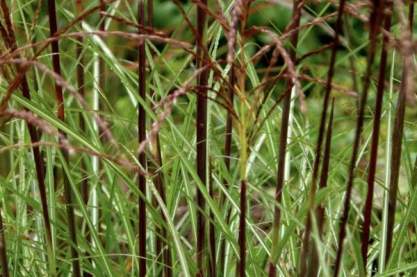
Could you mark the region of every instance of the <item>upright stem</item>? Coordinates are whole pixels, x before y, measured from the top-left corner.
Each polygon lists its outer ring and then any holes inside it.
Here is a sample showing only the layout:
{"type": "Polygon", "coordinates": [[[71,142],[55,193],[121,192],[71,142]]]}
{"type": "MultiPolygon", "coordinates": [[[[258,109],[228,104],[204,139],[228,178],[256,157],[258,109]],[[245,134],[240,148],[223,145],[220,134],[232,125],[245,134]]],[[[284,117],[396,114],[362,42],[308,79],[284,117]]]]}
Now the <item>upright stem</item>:
{"type": "MultiPolygon", "coordinates": [[[[384,191],[383,200],[382,223],[381,233],[379,238],[381,242],[379,249],[380,254],[378,260],[378,273],[382,273],[385,269],[386,250],[387,234],[388,224],[387,226],[388,218],[388,191],[384,191]]],[[[389,88],[387,106],[388,104],[386,120],[387,126],[386,128],[388,133],[390,134],[392,130],[392,117],[393,111],[392,107],[394,88],[394,81],[396,61],[396,51],[393,51],[392,55],[392,59],[390,67],[389,88]]],[[[385,156],[385,160],[389,162],[392,149],[392,143],[391,138],[389,135],[386,137],[385,156]]],[[[385,163],[384,170],[384,183],[388,185],[391,174],[391,167],[390,163],[385,163]]]]}
{"type": "MultiPolygon", "coordinates": [[[[327,186],[328,174],[330,162],[331,143],[333,127],[334,105],[334,97],[332,103],[330,112],[326,138],[324,151],[323,156],[323,164],[321,170],[319,185],[319,189],[323,189],[327,186]]],[[[310,255],[310,265],[307,272],[307,276],[317,276],[319,265],[318,246],[314,246],[312,250],[310,255]]],[[[321,239],[323,231],[325,210],[323,205],[321,204],[316,208],[315,213],[317,221],[317,227],[319,239],[321,239]]]]}
{"type": "MultiPolygon", "coordinates": [[[[40,140],[40,134],[34,125],[28,123],[28,128],[31,141],[37,179],[42,209],[42,213],[45,229],[48,254],[48,259],[51,261],[53,249],[52,237],[52,233],[49,212],[47,201],[47,195],[45,181],[45,167],[42,155],[39,147],[37,144],[40,140]]],[[[3,38],[8,48],[12,51],[17,50],[17,44],[10,16],[10,11],[5,0],[1,0],[0,2],[3,15],[8,33],[8,37],[3,38]]],[[[24,97],[30,101],[31,99],[29,85],[25,74],[22,79],[21,88],[24,97]]],[[[16,64],[17,73],[21,71],[22,67],[16,64]]],[[[51,267],[55,267],[54,262],[51,267]]],[[[56,269],[51,268],[52,272],[56,269]]],[[[17,58],[21,57],[17,54],[17,58]]]]}
{"type": "MultiPolygon", "coordinates": [[[[197,113],[196,124],[196,150],[197,154],[196,158],[197,174],[205,187],[207,180],[207,129],[207,84],[208,73],[205,69],[198,77],[197,113]]],[[[203,259],[204,255],[205,235],[205,217],[204,213],[205,207],[205,200],[201,191],[198,188],[196,192],[197,212],[197,276],[203,276],[204,264],[203,259]]],[[[196,41],[197,53],[196,58],[197,68],[202,68],[205,62],[204,35],[206,20],[206,14],[204,9],[197,5],[197,34],[196,41]]],[[[207,5],[207,0],[201,0],[203,5],[207,5]]]]}
{"type": "MultiPolygon", "coordinates": [[[[411,49],[406,49],[407,52],[404,56],[404,60],[403,73],[400,90],[397,102],[396,112],[394,122],[394,127],[392,131],[391,173],[389,185],[388,200],[387,226],[386,245],[385,253],[386,251],[385,264],[387,265],[391,255],[391,251],[395,221],[396,205],[396,201],[398,189],[398,183],[400,168],[403,133],[406,103],[406,99],[409,83],[409,78],[411,73],[412,61],[411,49]]],[[[408,29],[409,35],[406,39],[412,40],[412,36],[414,13],[414,4],[411,0],[409,7],[409,24],[408,29]]]]}
{"type": "Polygon", "coordinates": [[[314,204],[314,200],[316,192],[317,180],[319,171],[321,156],[323,140],[325,133],[325,128],[327,113],[332,86],[332,82],[335,69],[336,57],[340,39],[338,35],[342,29],[342,22],[346,0],[340,0],[335,27],[335,35],[333,39],[333,45],[329,65],[322,107],[318,136],[316,145],[311,184],[309,194],[309,205],[305,228],[301,253],[299,273],[301,274],[305,274],[307,265],[307,256],[310,250],[311,234],[311,216],[310,211],[314,204]]]}
{"type": "MultiPolygon", "coordinates": [[[[230,109],[227,109],[227,113],[225,130],[224,151],[224,161],[227,172],[230,172],[231,162],[231,154],[233,134],[233,116],[231,111],[234,107],[234,92],[236,81],[235,62],[234,64],[236,42],[241,13],[243,8],[241,1],[236,1],[233,5],[231,15],[233,16],[229,33],[227,37],[228,41],[227,46],[228,46],[227,63],[230,67],[228,85],[227,89],[228,93],[228,104],[230,109]]],[[[220,269],[223,273],[224,269],[226,258],[226,241],[223,237],[220,244],[220,269]]],[[[231,213],[231,208],[228,208],[226,212],[226,224],[229,224],[231,213]]],[[[227,190],[229,186],[227,179],[224,177],[224,185],[227,190]]],[[[223,205],[227,197],[222,197],[220,201],[223,205]]]]}
{"type": "MultiPolygon", "coordinates": [[[[77,243],[75,219],[72,197],[72,193],[70,185],[67,177],[64,173],[64,194],[67,213],[68,226],[69,230],[69,234],[72,242],[70,248],[71,246],[71,252],[73,271],[73,276],[81,276],[77,243]]],[[[50,37],[54,37],[57,31],[57,24],[56,9],[55,0],[48,0],[48,9],[50,33],[50,37]]],[[[58,107],[57,117],[62,121],[66,120],[65,119],[65,114],[63,94],[62,86],[57,82],[55,84],[55,94],[58,107]]],[[[51,44],[52,52],[52,56],[53,69],[56,75],[61,75],[59,45],[57,40],[54,40],[51,44]]],[[[64,157],[67,162],[68,160],[68,154],[66,150],[64,150],[64,157]]],[[[64,136],[66,134],[61,134],[64,136]]]]}
{"type": "MultiPolygon", "coordinates": [[[[146,264],[146,204],[145,200],[146,196],[146,179],[143,174],[139,174],[138,181],[138,186],[140,193],[138,201],[139,219],[138,233],[139,237],[139,276],[146,276],[147,269],[146,264]]],[[[144,101],[146,101],[146,63],[145,42],[143,41],[139,44],[138,51],[139,68],[138,72],[139,82],[139,86],[138,90],[140,98],[144,101]]],[[[146,113],[143,105],[139,104],[138,107],[138,142],[139,144],[146,139],[146,113]]],[[[144,0],[139,0],[138,7],[138,23],[143,26],[145,23],[145,5],[144,0]]],[[[138,159],[140,164],[145,170],[146,166],[146,159],[145,152],[140,152],[138,159]]],[[[140,27],[138,32],[141,33],[140,27]]]]}
{"type": "MultiPolygon", "coordinates": [[[[161,228],[157,228],[156,243],[156,253],[158,257],[161,256],[162,251],[162,258],[161,262],[164,266],[164,277],[172,277],[172,262],[171,253],[168,241],[168,233],[166,228],[163,225],[161,228]]],[[[152,143],[153,154],[154,162],[156,166],[156,173],[155,182],[156,188],[163,202],[166,203],[166,185],[162,168],[163,163],[162,159],[160,137],[158,132],[155,136],[155,139],[152,143]]],[[[153,0],[147,0],[147,26],[149,29],[153,28],[153,0]]],[[[165,218],[164,212],[160,209],[161,218],[165,218]]],[[[153,202],[158,206],[158,201],[153,202]]]]}
{"type": "MultiPolygon", "coordinates": [[[[226,125],[225,130],[224,155],[224,161],[227,171],[230,172],[231,162],[232,134],[233,136],[233,116],[231,112],[227,111],[226,125]]],[[[230,71],[229,77],[229,84],[228,99],[231,106],[230,108],[233,109],[234,97],[235,73],[234,65],[232,63],[230,71]]],[[[219,269],[223,272],[225,264],[226,254],[226,241],[223,237],[220,244],[220,255],[219,253],[220,260],[220,264],[219,269]]],[[[225,221],[227,225],[230,220],[231,212],[231,208],[226,209],[226,217],[225,221]]],[[[225,177],[224,182],[225,188],[228,190],[229,186],[228,182],[225,177]]],[[[224,196],[220,200],[222,205],[226,199],[224,196]]]]}
{"type": "Polygon", "coordinates": [[[244,178],[241,182],[240,191],[240,207],[239,226],[239,230],[238,243],[240,247],[239,250],[239,255],[240,259],[238,261],[237,276],[241,277],[245,277],[246,259],[246,224],[245,219],[246,221],[247,199],[247,182],[244,178]]]}
{"type": "Polygon", "coordinates": [[[378,0],[372,0],[373,5],[370,20],[370,44],[369,48],[367,66],[364,83],[363,91],[361,96],[356,126],[355,135],[351,159],[350,162],[348,179],[342,214],[340,221],[339,236],[335,265],[334,276],[337,277],[340,269],[342,254],[343,254],[344,240],[346,233],[346,229],[349,213],[351,195],[352,191],[356,165],[362,131],[364,120],[364,112],[367,100],[371,78],[372,68],[374,61],[377,42],[377,31],[382,21],[382,16],[384,4],[384,1],[378,0]]]}
{"type": "MultiPolygon", "coordinates": [[[[283,104],[281,122],[278,163],[277,170],[277,176],[275,196],[274,217],[272,235],[272,249],[269,264],[269,276],[271,277],[276,275],[276,263],[278,258],[275,253],[279,239],[279,232],[281,217],[281,210],[277,205],[281,204],[282,198],[282,192],[284,185],[286,162],[286,156],[288,137],[288,132],[289,120],[291,105],[291,93],[286,93],[286,94],[283,100],[283,104]]],[[[290,30],[295,30],[290,38],[292,46],[290,53],[291,58],[295,66],[296,62],[296,49],[298,42],[298,28],[300,24],[302,10],[305,0],[296,0],[293,5],[293,11],[292,22],[290,26],[290,30]]],[[[293,82],[288,82],[288,87],[291,88],[295,85],[293,82]]]]}
{"type": "MultiPolygon", "coordinates": [[[[76,51],[76,57],[78,60],[76,71],[77,80],[78,88],[78,92],[81,97],[85,98],[85,79],[84,75],[83,50],[83,46],[84,40],[81,36],[77,38],[76,51]]],[[[87,206],[89,201],[89,182],[87,174],[85,173],[87,169],[86,164],[84,160],[82,160],[80,165],[83,176],[82,177],[81,190],[81,194],[85,205],[87,206]]],[[[83,116],[81,115],[79,120],[80,128],[84,133],[85,130],[85,121],[83,116]]],[[[83,8],[82,4],[82,0],[77,0],[76,3],[78,13],[82,13],[83,8]]],[[[83,277],[88,277],[93,276],[89,272],[85,271],[83,273],[83,277]]],[[[87,233],[86,235],[87,241],[90,241],[91,237],[87,229],[87,233]]],[[[86,255],[88,254],[87,250],[85,254],[86,255]]]]}
{"type": "MultiPolygon", "coordinates": [[[[375,176],[377,164],[379,137],[380,125],[381,119],[383,98],[384,94],[386,69],[388,50],[388,36],[384,36],[380,60],[379,74],[377,88],[377,94],[376,96],[374,118],[372,135],[368,176],[367,180],[368,190],[363,213],[364,220],[362,229],[361,248],[363,263],[366,270],[368,256],[367,258],[369,243],[370,230],[371,224],[372,204],[373,200],[375,176]]],[[[388,13],[385,17],[384,29],[388,32],[390,31],[392,14],[391,15],[392,2],[388,4],[387,9],[388,13]]]]}

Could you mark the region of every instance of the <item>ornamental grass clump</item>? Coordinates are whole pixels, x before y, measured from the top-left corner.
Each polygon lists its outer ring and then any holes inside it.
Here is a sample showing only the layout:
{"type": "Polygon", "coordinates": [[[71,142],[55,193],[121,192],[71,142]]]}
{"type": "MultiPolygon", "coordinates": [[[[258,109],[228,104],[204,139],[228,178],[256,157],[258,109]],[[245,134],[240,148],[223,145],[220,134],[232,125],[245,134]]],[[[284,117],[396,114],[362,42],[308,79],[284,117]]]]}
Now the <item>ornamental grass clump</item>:
{"type": "Polygon", "coordinates": [[[395,0],[351,1],[295,1],[139,0],[131,1],[109,0],[46,1],[0,0],[0,255],[2,276],[68,276],[334,276],[368,276],[414,275],[417,269],[414,249],[416,229],[413,213],[417,207],[417,168],[415,112],[415,78],[414,3],[395,0]]]}

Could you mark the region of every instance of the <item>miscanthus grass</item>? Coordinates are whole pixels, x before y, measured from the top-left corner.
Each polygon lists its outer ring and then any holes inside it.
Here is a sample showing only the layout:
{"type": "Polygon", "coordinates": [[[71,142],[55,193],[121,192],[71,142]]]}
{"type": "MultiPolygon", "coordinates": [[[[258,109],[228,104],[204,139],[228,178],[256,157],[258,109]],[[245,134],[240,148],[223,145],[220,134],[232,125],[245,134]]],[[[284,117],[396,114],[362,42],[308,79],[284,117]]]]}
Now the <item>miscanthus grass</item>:
{"type": "Polygon", "coordinates": [[[412,1],[386,0],[362,1],[253,1],[106,0],[48,1],[0,0],[0,264],[2,276],[385,276],[414,276],[417,271],[416,235],[417,181],[415,73],[414,5],[412,1]]]}

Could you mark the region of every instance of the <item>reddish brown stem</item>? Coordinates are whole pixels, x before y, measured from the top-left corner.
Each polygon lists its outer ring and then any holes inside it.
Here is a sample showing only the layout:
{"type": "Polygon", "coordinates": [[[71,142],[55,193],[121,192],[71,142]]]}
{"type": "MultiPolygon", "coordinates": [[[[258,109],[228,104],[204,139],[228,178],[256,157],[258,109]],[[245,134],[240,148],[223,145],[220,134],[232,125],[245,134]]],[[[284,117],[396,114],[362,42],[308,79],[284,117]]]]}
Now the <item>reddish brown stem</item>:
{"type": "Polygon", "coordinates": [[[364,120],[364,113],[368,95],[368,91],[370,86],[371,76],[375,55],[377,42],[377,34],[378,27],[382,21],[382,17],[384,4],[384,1],[378,0],[374,0],[370,19],[370,30],[369,34],[370,38],[370,43],[368,55],[367,67],[365,77],[363,90],[360,101],[356,126],[355,135],[349,169],[347,186],[346,187],[346,193],[343,205],[343,209],[340,221],[338,244],[335,265],[334,276],[337,277],[339,273],[343,251],[345,235],[346,235],[346,227],[349,214],[350,202],[355,174],[356,165],[361,137],[364,120]]]}
{"type": "MultiPolygon", "coordinates": [[[[83,37],[77,38],[76,51],[76,57],[78,60],[76,71],[77,82],[78,86],[78,92],[81,97],[85,98],[85,80],[84,75],[83,52],[83,45],[84,41],[83,37]]],[[[86,175],[87,167],[85,161],[81,159],[81,170],[83,175],[81,185],[81,194],[85,205],[87,206],[89,201],[89,183],[87,173],[86,175]]],[[[81,131],[84,132],[85,130],[85,121],[83,115],[80,115],[79,123],[81,131]]],[[[82,13],[82,0],[77,0],[76,3],[78,13],[82,13]]],[[[83,277],[90,277],[93,275],[87,271],[83,271],[83,277]]],[[[90,242],[91,237],[87,229],[86,239],[90,242]]],[[[85,255],[89,255],[86,252],[85,255]]]]}
{"type": "MultiPolygon", "coordinates": [[[[70,238],[72,242],[70,246],[71,250],[73,273],[74,276],[81,276],[79,257],[77,247],[76,227],[73,203],[72,198],[72,193],[68,178],[64,173],[64,195],[67,214],[68,226],[70,238]]],[[[53,37],[57,34],[57,21],[55,0],[48,0],[48,11],[50,32],[50,36],[53,37]]],[[[55,93],[58,110],[57,115],[60,120],[63,121],[65,120],[65,114],[63,94],[62,86],[56,82],[55,85],[55,93]]],[[[51,44],[52,52],[52,57],[53,69],[56,75],[61,75],[59,45],[57,40],[54,40],[51,44]]],[[[65,149],[63,154],[66,161],[68,162],[68,154],[65,149]]]]}
{"type": "MultiPolygon", "coordinates": [[[[47,198],[46,188],[45,181],[45,168],[43,158],[39,146],[37,146],[40,140],[40,135],[38,131],[34,125],[28,123],[28,129],[32,144],[33,144],[32,149],[34,157],[35,166],[42,209],[42,214],[45,228],[46,236],[46,240],[49,248],[52,250],[52,235],[47,198]]],[[[6,23],[7,32],[7,37],[3,37],[4,40],[8,48],[12,51],[17,50],[17,45],[13,27],[10,16],[10,12],[5,0],[1,0],[0,2],[3,15],[6,23]]],[[[29,86],[25,73],[22,77],[21,88],[24,97],[29,100],[31,99],[29,86]]],[[[22,72],[22,66],[16,65],[17,72],[22,72]]],[[[19,58],[19,55],[16,56],[19,58]]]]}
{"type": "MultiPolygon", "coordinates": [[[[398,97],[395,117],[394,122],[394,127],[392,131],[392,140],[391,163],[391,172],[389,185],[388,198],[387,234],[386,241],[386,250],[385,264],[388,264],[391,254],[393,236],[395,221],[396,205],[396,201],[398,189],[398,183],[400,171],[402,143],[403,136],[406,101],[409,83],[409,77],[412,65],[412,55],[409,49],[404,57],[403,73],[400,90],[398,97]]],[[[412,36],[414,13],[414,1],[411,1],[409,7],[409,39],[411,42],[412,36]]]]}
{"type": "MultiPolygon", "coordinates": [[[[168,240],[168,235],[166,228],[162,226],[161,228],[157,228],[156,232],[157,232],[155,246],[158,257],[162,254],[162,258],[161,262],[164,266],[164,277],[172,277],[172,265],[171,254],[169,245],[168,240]]],[[[155,180],[156,188],[163,202],[166,203],[166,193],[165,182],[162,169],[163,162],[162,160],[161,147],[159,133],[157,133],[155,137],[154,148],[154,157],[155,163],[157,168],[155,169],[156,173],[155,180]]],[[[153,0],[147,0],[147,24],[144,26],[138,25],[143,29],[148,32],[153,32],[153,0]]],[[[166,218],[164,214],[160,209],[160,214],[162,218],[166,218]]]]}
{"type": "Polygon", "coordinates": [[[239,252],[240,258],[238,259],[237,270],[237,276],[241,277],[245,277],[246,259],[246,227],[245,229],[246,221],[245,223],[246,218],[247,200],[247,185],[246,180],[242,180],[241,182],[240,191],[240,205],[239,228],[239,234],[238,241],[239,247],[240,245],[239,252]]]}
{"type": "MultiPolygon", "coordinates": [[[[309,199],[310,204],[309,211],[313,204],[316,192],[316,186],[320,164],[323,140],[325,132],[325,126],[330,97],[332,86],[332,82],[335,71],[336,56],[340,40],[338,35],[342,30],[342,24],[344,9],[346,2],[345,0],[340,0],[335,27],[335,33],[328,71],[323,102],[318,135],[315,152],[315,156],[313,164],[312,180],[311,183],[309,199]]],[[[303,244],[301,252],[300,264],[300,268],[299,270],[300,274],[305,274],[307,265],[307,255],[310,251],[311,233],[311,216],[308,212],[307,216],[303,240],[303,244]]]]}
{"type": "MultiPolygon", "coordinates": [[[[233,110],[234,98],[234,90],[236,82],[235,67],[234,61],[235,53],[235,47],[238,29],[239,19],[239,11],[244,7],[236,6],[242,4],[239,2],[235,2],[232,9],[232,21],[228,36],[227,35],[228,43],[228,52],[227,61],[230,65],[229,80],[227,88],[227,100],[230,107],[227,111],[225,131],[224,150],[224,161],[227,172],[230,172],[231,160],[231,154],[233,134],[233,115],[230,110],[233,110]]],[[[226,242],[224,238],[223,238],[220,245],[220,269],[223,273],[224,269],[226,256],[226,242]]],[[[226,216],[225,221],[227,225],[230,220],[231,212],[231,208],[228,208],[226,212],[226,216]]],[[[228,180],[224,177],[224,185],[227,190],[229,186],[228,180]]],[[[226,198],[224,195],[221,199],[221,204],[224,204],[226,198]]]]}
{"type": "MultiPolygon", "coordinates": [[[[323,161],[320,178],[319,184],[319,188],[322,189],[326,187],[327,185],[328,176],[330,161],[331,143],[333,127],[334,105],[334,97],[333,99],[329,117],[329,122],[328,122],[326,139],[325,143],[325,147],[323,155],[323,161]]],[[[310,265],[306,276],[317,276],[319,268],[318,246],[313,246],[310,257],[310,265]]],[[[324,222],[324,214],[325,210],[323,205],[320,204],[315,211],[317,221],[317,225],[318,235],[321,240],[322,237],[324,222]]]]}
{"type": "MultiPolygon", "coordinates": [[[[282,200],[282,192],[284,185],[284,181],[286,158],[288,136],[289,118],[291,103],[291,93],[286,93],[283,100],[280,130],[279,149],[277,172],[277,177],[275,195],[275,200],[278,205],[280,205],[282,200]]],[[[298,30],[301,18],[301,14],[304,4],[304,0],[296,0],[293,5],[293,11],[292,22],[289,29],[291,30],[295,30],[292,34],[290,39],[292,46],[291,50],[289,51],[291,60],[295,63],[296,61],[296,53],[295,49],[297,48],[298,40],[298,30]]],[[[277,232],[280,227],[281,215],[281,210],[276,204],[274,210],[273,232],[277,232]]],[[[276,275],[276,267],[275,262],[270,258],[269,269],[269,276],[272,277],[276,275]]],[[[292,88],[295,84],[292,82],[288,82],[287,88],[292,88]]]]}
{"type": "MultiPolygon", "coordinates": [[[[368,188],[367,195],[363,212],[364,222],[363,221],[361,244],[361,249],[363,261],[363,266],[366,268],[368,256],[367,258],[369,243],[373,197],[374,191],[374,186],[378,152],[379,136],[384,90],[387,60],[389,36],[384,36],[380,60],[379,74],[377,88],[377,93],[376,97],[373,127],[371,142],[370,158],[367,182],[368,188]]],[[[391,12],[392,6],[392,2],[387,6],[389,14],[385,18],[384,29],[389,32],[391,27],[391,20],[392,16],[391,12]]]]}
{"type": "MultiPolygon", "coordinates": [[[[146,179],[143,174],[139,174],[138,179],[138,186],[140,193],[138,201],[139,221],[138,231],[139,239],[139,276],[143,277],[146,276],[147,271],[146,258],[146,227],[147,223],[146,216],[146,204],[145,200],[146,196],[146,179]]],[[[139,81],[138,92],[143,101],[146,101],[146,62],[145,43],[143,40],[138,47],[138,56],[139,66],[138,71],[139,81]]],[[[139,144],[146,139],[146,112],[142,104],[138,104],[138,142],[139,144]]],[[[145,5],[144,0],[140,0],[138,4],[138,20],[139,24],[144,25],[145,23],[145,5]]],[[[146,156],[144,151],[139,154],[138,159],[141,166],[145,169],[146,167],[146,156]]],[[[139,28],[139,33],[142,33],[139,28]]]]}
{"type": "MultiPolygon", "coordinates": [[[[197,98],[196,139],[196,150],[197,154],[196,159],[197,169],[197,173],[203,185],[205,186],[207,181],[206,171],[207,167],[207,87],[208,70],[203,70],[199,76],[197,82],[198,82],[199,92],[197,98]]],[[[197,247],[196,251],[197,259],[197,276],[203,276],[204,264],[203,259],[204,255],[205,235],[205,217],[204,213],[205,207],[205,200],[201,191],[198,188],[196,192],[197,212],[197,247]]],[[[197,68],[203,68],[205,61],[204,39],[204,35],[206,20],[206,14],[204,9],[197,5],[197,34],[196,41],[197,53],[196,58],[197,68]]],[[[203,5],[207,4],[207,0],[202,0],[203,5]]]]}
{"type": "MultiPolygon", "coordinates": [[[[323,157],[323,162],[319,184],[320,189],[324,189],[327,185],[328,175],[330,162],[331,144],[332,135],[333,131],[334,109],[334,99],[333,97],[332,106],[330,112],[328,125],[327,130],[327,134],[325,143],[325,147],[323,157]]],[[[317,222],[319,234],[321,236],[323,228],[324,218],[324,209],[323,205],[319,205],[319,207],[317,208],[319,216],[317,218],[317,222]]]]}

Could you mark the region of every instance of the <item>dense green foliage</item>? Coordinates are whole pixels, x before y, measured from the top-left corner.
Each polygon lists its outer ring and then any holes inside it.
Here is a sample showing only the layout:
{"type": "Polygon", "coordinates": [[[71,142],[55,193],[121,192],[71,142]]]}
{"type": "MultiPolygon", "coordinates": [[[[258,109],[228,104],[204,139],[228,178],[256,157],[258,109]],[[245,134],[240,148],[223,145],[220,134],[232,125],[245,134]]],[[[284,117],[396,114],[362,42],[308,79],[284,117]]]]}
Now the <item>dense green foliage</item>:
{"type": "Polygon", "coordinates": [[[54,33],[48,6],[53,0],[1,0],[0,35],[0,204],[4,245],[0,243],[3,274],[7,263],[10,276],[77,276],[77,260],[84,276],[143,276],[145,263],[148,276],[232,276],[245,270],[247,276],[273,276],[273,269],[278,276],[304,276],[303,263],[312,275],[365,276],[374,273],[384,277],[401,273],[414,277],[417,270],[416,230],[417,186],[415,79],[415,43],[412,39],[413,4],[394,1],[394,8],[386,1],[346,1],[345,9],[338,13],[340,1],[295,1],[300,7],[287,0],[253,1],[193,1],[166,0],[56,1],[58,31],[54,33]],[[375,169],[373,200],[370,208],[365,208],[370,170],[375,169]],[[370,216],[370,237],[363,242],[364,218],[367,211],[370,216]],[[381,112],[376,112],[377,90],[382,85],[383,93],[381,112]],[[350,180],[353,185],[347,211],[344,205],[350,180]],[[139,216],[138,204],[146,203],[146,217],[139,216]],[[335,53],[334,76],[329,76],[332,53],[335,53]],[[371,148],[375,144],[377,163],[370,162],[371,148]],[[146,257],[139,257],[140,243],[146,244],[146,257]],[[373,138],[374,123],[379,117],[381,127],[373,138]],[[341,257],[340,270],[334,265],[339,249],[341,257]],[[143,18],[138,18],[138,6],[144,2],[143,18]],[[63,89],[63,106],[57,97],[59,86],[63,89]],[[146,238],[138,231],[146,219],[146,238]],[[392,15],[391,31],[382,27],[392,15]],[[393,231],[392,245],[387,247],[387,235],[393,231]],[[60,56],[59,74],[52,61],[60,56]],[[45,185],[46,203],[41,198],[43,181],[45,185]],[[384,48],[388,57],[385,66],[381,55],[384,48]],[[338,14],[341,18],[340,31],[336,36],[338,14]],[[381,80],[379,69],[384,66],[386,75],[381,80]],[[228,127],[232,131],[231,142],[227,142],[228,127]],[[64,107],[65,119],[56,111],[64,107]],[[283,189],[279,189],[280,164],[283,189]],[[328,90],[329,105],[323,105],[328,90]],[[312,176],[317,158],[317,176],[312,176]],[[405,110],[405,118],[401,117],[401,103],[405,110]],[[146,189],[138,183],[142,175],[146,189]],[[58,53],[50,46],[59,43],[58,53]],[[31,98],[25,94],[25,80],[31,98]],[[345,238],[339,234],[340,229],[346,230],[345,238]],[[334,116],[329,116],[333,100],[334,116]],[[139,97],[142,88],[147,97],[139,97]],[[320,207],[324,213],[320,221],[320,207]],[[365,256],[361,251],[366,244],[365,256]]]}

